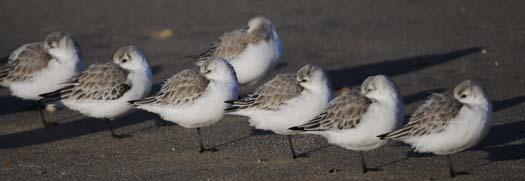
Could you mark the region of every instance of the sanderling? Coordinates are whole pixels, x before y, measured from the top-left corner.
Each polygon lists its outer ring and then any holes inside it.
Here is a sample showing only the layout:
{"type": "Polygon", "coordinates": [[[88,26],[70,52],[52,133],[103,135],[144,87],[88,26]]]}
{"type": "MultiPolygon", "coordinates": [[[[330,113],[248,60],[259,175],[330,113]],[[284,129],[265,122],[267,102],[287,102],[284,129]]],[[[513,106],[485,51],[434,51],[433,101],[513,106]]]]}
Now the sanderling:
{"type": "Polygon", "coordinates": [[[402,125],[404,114],[404,110],[402,100],[396,84],[386,76],[382,75],[378,75],[367,78],[361,86],[361,93],[357,92],[343,93],[330,102],[330,104],[325,111],[310,121],[302,125],[290,128],[292,130],[324,136],[330,143],[352,150],[358,151],[360,154],[363,174],[376,168],[368,168],[365,163],[364,151],[372,150],[386,144],[386,140],[381,140],[375,136],[379,134],[392,131],[402,125]]]}
{"type": "Polygon", "coordinates": [[[236,77],[233,67],[226,61],[221,58],[215,57],[215,58],[198,63],[200,70],[189,69],[180,72],[165,81],[160,91],[149,97],[140,100],[130,101],[135,107],[141,109],[158,114],[164,119],[178,124],[187,128],[196,128],[197,133],[199,138],[200,148],[199,152],[210,151],[217,151],[213,148],[205,149],[201,135],[200,128],[208,126],[217,122],[224,116],[224,109],[227,108],[226,100],[236,99],[238,90],[236,77]]]}
{"type": "Polygon", "coordinates": [[[228,101],[231,105],[228,114],[240,115],[249,117],[250,125],[258,129],[265,130],[269,130],[279,134],[287,135],[290,148],[293,158],[305,155],[296,155],[290,136],[296,133],[288,129],[293,126],[300,125],[313,118],[320,113],[328,104],[331,98],[331,84],[325,72],[320,67],[313,65],[306,65],[299,70],[296,75],[284,74],[278,75],[274,78],[260,87],[253,93],[242,99],[228,101]]]}
{"type": "Polygon", "coordinates": [[[476,145],[487,133],[491,125],[492,119],[492,107],[486,92],[479,82],[470,80],[466,80],[454,88],[454,98],[444,94],[433,93],[412,115],[407,125],[393,132],[380,135],[377,137],[384,139],[398,140],[409,144],[414,148],[416,152],[430,152],[439,155],[446,155],[448,160],[450,177],[453,177],[458,173],[453,170],[450,154],[456,153],[464,150],[476,145]]]}
{"type": "Polygon", "coordinates": [[[150,91],[152,83],[152,74],[150,66],[146,58],[140,50],[133,46],[127,46],[117,50],[113,57],[113,62],[103,63],[97,63],[90,66],[84,71],[64,83],[64,87],[55,91],[41,95],[44,102],[56,101],[60,101],[69,108],[91,117],[103,119],[108,123],[112,136],[116,138],[122,138],[130,135],[118,135],[114,133],[111,121],[129,111],[132,107],[127,101],[143,98],[148,95],[150,91]]]}
{"type": "MultiPolygon", "coordinates": [[[[69,79],[79,72],[82,67],[82,62],[79,47],[73,38],[68,34],[60,32],[54,32],[46,36],[44,42],[29,43],[22,46],[10,54],[8,62],[0,68],[0,85],[8,87],[13,95],[20,98],[28,100],[37,100],[41,99],[40,94],[56,90],[62,87],[61,83],[69,79]]],[[[56,123],[49,123],[44,119],[42,109],[42,104],[38,101],[37,106],[39,110],[43,124],[47,127],[57,125],[56,123]]]]}
{"type": "Polygon", "coordinates": [[[221,36],[218,41],[211,44],[208,50],[198,55],[188,56],[198,60],[203,60],[215,56],[223,58],[228,61],[234,68],[236,72],[238,81],[240,85],[251,84],[257,82],[261,78],[272,68],[276,65],[276,63],[283,52],[279,37],[275,29],[270,20],[262,16],[258,16],[251,19],[248,23],[248,29],[241,29],[226,33],[221,36]]]}

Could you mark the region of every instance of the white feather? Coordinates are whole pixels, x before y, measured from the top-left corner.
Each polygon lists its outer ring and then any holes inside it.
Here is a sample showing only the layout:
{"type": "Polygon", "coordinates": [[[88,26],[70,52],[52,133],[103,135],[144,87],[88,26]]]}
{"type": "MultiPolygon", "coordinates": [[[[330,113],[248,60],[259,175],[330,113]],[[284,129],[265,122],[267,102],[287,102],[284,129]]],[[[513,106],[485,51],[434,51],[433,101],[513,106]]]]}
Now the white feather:
{"type": "Polygon", "coordinates": [[[384,96],[384,98],[376,99],[375,103],[372,103],[363,117],[360,123],[354,128],[343,130],[333,130],[317,132],[310,132],[308,133],[321,135],[327,138],[328,142],[351,150],[362,151],[366,151],[374,149],[386,144],[386,140],[381,140],[376,136],[385,133],[390,132],[401,126],[403,120],[404,112],[403,105],[399,97],[384,96]]]}
{"type": "MultiPolygon", "coordinates": [[[[64,53],[64,55],[57,57],[61,59],[55,59],[50,60],[48,66],[40,72],[34,76],[34,77],[31,81],[19,82],[15,82],[9,85],[10,90],[14,96],[24,99],[33,100],[37,100],[41,98],[38,95],[56,90],[64,86],[61,84],[78,73],[82,67],[82,62],[79,56],[75,53],[64,53]]],[[[14,54],[18,54],[19,52],[15,50],[14,54]]]]}
{"type": "MultiPolygon", "coordinates": [[[[269,70],[275,66],[282,52],[282,48],[277,35],[277,37],[268,41],[262,41],[257,44],[249,44],[245,50],[234,59],[231,60],[230,63],[234,68],[236,72],[239,84],[252,84],[256,82],[264,76],[269,70]]],[[[278,34],[274,30],[274,37],[278,34]]]]}
{"type": "Polygon", "coordinates": [[[462,107],[459,113],[447,126],[443,132],[416,137],[410,137],[404,140],[405,143],[411,144],[415,151],[420,152],[431,152],[440,155],[445,155],[455,153],[469,148],[479,143],[488,132],[492,121],[492,108],[489,102],[462,107]]]}
{"type": "Polygon", "coordinates": [[[127,79],[132,83],[131,89],[129,90],[123,95],[117,99],[113,100],[74,100],[66,99],[62,101],[65,105],[71,109],[76,110],[82,113],[91,117],[98,118],[108,118],[112,119],[122,115],[129,111],[132,107],[128,102],[128,101],[140,99],[146,96],[150,93],[152,82],[152,75],[151,70],[148,64],[144,64],[148,66],[143,69],[136,70],[129,73],[127,79]]]}
{"type": "Polygon", "coordinates": [[[137,107],[160,115],[165,120],[173,122],[187,128],[205,127],[215,123],[223,117],[225,108],[227,108],[227,104],[223,101],[234,99],[236,98],[236,92],[237,88],[235,83],[231,83],[235,80],[232,78],[232,82],[212,81],[208,84],[205,94],[201,97],[193,104],[186,106],[171,106],[165,105],[161,106],[155,105],[142,105],[137,107]]]}
{"type": "Polygon", "coordinates": [[[321,86],[320,90],[314,90],[310,91],[306,90],[302,92],[299,96],[291,99],[276,111],[272,111],[253,109],[240,110],[233,113],[232,114],[242,115],[250,117],[249,121],[251,126],[253,126],[258,129],[265,130],[269,130],[279,134],[296,134],[287,128],[303,124],[312,119],[323,111],[327,106],[331,98],[331,89],[327,86],[321,86]]]}

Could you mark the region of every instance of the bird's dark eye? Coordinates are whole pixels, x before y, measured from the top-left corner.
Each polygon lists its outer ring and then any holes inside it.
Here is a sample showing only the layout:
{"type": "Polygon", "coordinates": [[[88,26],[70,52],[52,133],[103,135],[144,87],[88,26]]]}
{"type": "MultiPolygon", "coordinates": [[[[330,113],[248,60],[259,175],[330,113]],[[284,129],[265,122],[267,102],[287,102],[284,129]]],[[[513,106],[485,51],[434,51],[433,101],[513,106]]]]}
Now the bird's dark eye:
{"type": "Polygon", "coordinates": [[[211,73],[211,70],[207,70],[206,73],[211,73]]]}
{"type": "Polygon", "coordinates": [[[460,96],[461,98],[465,98],[468,97],[464,94],[461,94],[460,96]]]}
{"type": "Polygon", "coordinates": [[[304,82],[303,83],[308,81],[305,79],[301,79],[300,82],[304,82]]]}
{"type": "Polygon", "coordinates": [[[121,63],[125,63],[129,60],[125,59],[120,60],[123,62],[121,63]]]}

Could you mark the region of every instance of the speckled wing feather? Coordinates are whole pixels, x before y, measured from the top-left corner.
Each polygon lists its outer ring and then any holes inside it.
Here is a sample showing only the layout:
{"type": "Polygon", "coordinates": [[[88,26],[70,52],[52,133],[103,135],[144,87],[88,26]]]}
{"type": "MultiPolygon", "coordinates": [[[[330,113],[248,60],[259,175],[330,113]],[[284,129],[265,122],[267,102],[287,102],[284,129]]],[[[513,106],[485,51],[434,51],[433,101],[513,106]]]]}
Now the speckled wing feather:
{"type": "Polygon", "coordinates": [[[318,131],[339,129],[340,130],[355,128],[360,122],[363,116],[366,112],[371,104],[372,104],[372,100],[364,96],[359,93],[350,93],[346,94],[342,94],[331,101],[327,109],[322,113],[303,125],[291,128],[291,130],[312,131],[318,131]]]}
{"type": "Polygon", "coordinates": [[[45,50],[42,43],[32,43],[24,45],[15,51],[10,55],[9,60],[5,65],[0,68],[0,83],[15,82],[21,82],[30,80],[38,73],[42,70],[47,67],[48,63],[54,58],[45,50]]]}
{"type": "Polygon", "coordinates": [[[119,98],[127,92],[132,87],[131,82],[128,81],[127,77],[129,72],[126,70],[113,63],[105,63],[103,64],[94,64],[90,66],[84,71],[71,79],[65,83],[65,87],[54,92],[41,95],[43,97],[49,99],[58,99],[81,100],[114,100],[119,98]]]}
{"type": "Polygon", "coordinates": [[[194,56],[189,56],[198,60],[204,60],[210,57],[214,57],[214,56],[223,58],[229,61],[235,58],[245,50],[249,43],[255,43],[259,41],[263,38],[262,37],[251,35],[244,29],[238,30],[226,33],[219,38],[219,41],[212,43],[206,51],[198,55],[194,56]]]}
{"type": "Polygon", "coordinates": [[[228,110],[235,110],[253,108],[257,109],[270,110],[277,110],[280,106],[284,104],[289,100],[300,95],[304,88],[300,86],[296,80],[295,75],[287,74],[279,74],[274,78],[260,87],[253,93],[249,95],[242,99],[233,101],[227,101],[233,106],[228,110]]]}
{"type": "Polygon", "coordinates": [[[188,69],[190,70],[185,70],[178,73],[173,76],[164,83],[160,91],[155,94],[154,95],[140,100],[133,101],[129,102],[136,105],[188,105],[192,104],[204,94],[208,85],[210,81],[204,77],[199,71],[192,69],[188,69]]]}
{"type": "Polygon", "coordinates": [[[413,113],[407,125],[400,129],[393,132],[378,136],[381,138],[392,139],[398,140],[407,137],[412,137],[425,135],[434,133],[438,133],[442,131],[449,124],[451,120],[457,116],[462,106],[460,102],[453,98],[444,94],[434,93],[413,113]]]}

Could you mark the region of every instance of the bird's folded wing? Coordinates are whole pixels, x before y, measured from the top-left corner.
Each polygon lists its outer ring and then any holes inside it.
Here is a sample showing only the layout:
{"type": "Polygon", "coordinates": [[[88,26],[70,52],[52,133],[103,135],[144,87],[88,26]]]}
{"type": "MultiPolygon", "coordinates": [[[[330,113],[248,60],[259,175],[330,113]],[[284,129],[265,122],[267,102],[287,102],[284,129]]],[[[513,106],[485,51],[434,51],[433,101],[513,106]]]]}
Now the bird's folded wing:
{"type": "Polygon", "coordinates": [[[442,94],[434,93],[413,113],[407,125],[396,131],[379,136],[380,138],[393,139],[398,140],[407,137],[421,136],[430,134],[434,133],[438,133],[445,129],[448,124],[457,116],[462,106],[462,104],[455,99],[449,96],[442,94]]]}
{"type": "Polygon", "coordinates": [[[220,37],[218,41],[211,43],[207,50],[197,55],[188,56],[196,60],[205,60],[211,57],[218,57],[223,58],[229,61],[235,58],[244,51],[249,43],[250,39],[248,33],[244,29],[238,30],[226,33],[220,37]]]}
{"type": "Polygon", "coordinates": [[[373,101],[359,93],[349,93],[347,94],[343,94],[337,97],[331,101],[329,106],[324,112],[317,116],[313,119],[302,125],[290,128],[291,130],[306,131],[313,131],[336,130],[342,130],[355,128],[361,121],[361,120],[373,101]]]}
{"type": "Polygon", "coordinates": [[[30,80],[37,74],[42,70],[48,66],[48,64],[53,58],[45,49],[42,43],[31,43],[22,46],[13,52],[9,57],[9,61],[5,65],[0,68],[0,82],[21,82],[30,80]]]}
{"type": "Polygon", "coordinates": [[[86,70],[64,83],[65,87],[53,92],[41,95],[43,97],[47,99],[58,99],[81,100],[114,100],[119,98],[131,89],[132,84],[128,81],[127,76],[129,72],[115,64],[111,63],[105,63],[103,64],[94,64],[87,68],[86,70]]]}
{"type": "Polygon", "coordinates": [[[205,94],[206,90],[210,81],[199,72],[193,69],[189,69],[180,72],[176,74],[169,79],[164,82],[160,91],[153,95],[149,97],[139,100],[131,101],[132,104],[139,105],[169,105],[173,106],[184,105],[190,105],[194,103],[201,97],[205,94]]]}
{"type": "Polygon", "coordinates": [[[300,95],[304,88],[300,86],[296,80],[295,75],[287,74],[279,74],[274,78],[260,87],[253,93],[241,99],[232,101],[227,101],[233,105],[229,110],[236,110],[252,108],[266,110],[277,110],[280,106],[285,104],[291,99],[300,95]]]}

